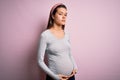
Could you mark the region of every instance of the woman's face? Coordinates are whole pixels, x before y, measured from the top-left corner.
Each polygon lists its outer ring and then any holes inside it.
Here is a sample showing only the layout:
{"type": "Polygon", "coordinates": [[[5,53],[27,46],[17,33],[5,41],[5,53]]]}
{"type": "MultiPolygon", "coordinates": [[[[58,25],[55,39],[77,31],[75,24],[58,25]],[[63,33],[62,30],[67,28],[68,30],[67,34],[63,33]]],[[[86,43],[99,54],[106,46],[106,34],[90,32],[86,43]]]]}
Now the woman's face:
{"type": "Polygon", "coordinates": [[[57,11],[54,16],[52,16],[54,20],[54,24],[61,25],[59,26],[65,25],[67,14],[67,10],[66,9],[61,7],[62,8],[57,8],[57,11]]]}

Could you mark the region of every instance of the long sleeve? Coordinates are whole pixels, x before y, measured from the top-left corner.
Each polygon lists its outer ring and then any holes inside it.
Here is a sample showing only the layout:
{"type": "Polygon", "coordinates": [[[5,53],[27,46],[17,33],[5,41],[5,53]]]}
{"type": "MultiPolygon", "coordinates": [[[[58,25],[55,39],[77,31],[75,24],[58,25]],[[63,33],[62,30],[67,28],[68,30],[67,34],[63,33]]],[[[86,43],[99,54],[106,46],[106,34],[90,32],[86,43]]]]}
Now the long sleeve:
{"type": "MultiPolygon", "coordinates": [[[[71,53],[71,45],[70,48],[70,54],[69,55],[74,66],[74,69],[78,69],[77,65],[71,53]]],[[[70,36],[68,34],[68,40],[69,44],[71,44],[70,41],[70,36]]]]}
{"type": "Polygon", "coordinates": [[[71,56],[71,51],[70,53],[70,57],[73,64],[74,65],[74,69],[78,69],[77,65],[72,55],[71,56]]]}
{"type": "Polygon", "coordinates": [[[40,39],[38,51],[38,63],[41,69],[47,74],[56,80],[60,80],[59,76],[51,71],[47,66],[44,61],[45,49],[46,51],[47,43],[47,39],[45,34],[43,32],[40,37],[40,39]]]}

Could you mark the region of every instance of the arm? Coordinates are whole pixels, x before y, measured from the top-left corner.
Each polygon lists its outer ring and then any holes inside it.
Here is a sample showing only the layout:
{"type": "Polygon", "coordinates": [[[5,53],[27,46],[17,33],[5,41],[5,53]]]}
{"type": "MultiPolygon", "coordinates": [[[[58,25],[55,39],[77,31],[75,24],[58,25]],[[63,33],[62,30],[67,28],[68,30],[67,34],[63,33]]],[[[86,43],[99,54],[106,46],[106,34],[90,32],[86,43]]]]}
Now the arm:
{"type": "Polygon", "coordinates": [[[76,69],[77,71],[78,68],[74,59],[72,55],[71,54],[70,52],[70,57],[73,64],[74,65],[74,69],[76,69]]]}
{"type": "Polygon", "coordinates": [[[42,70],[50,76],[56,80],[60,80],[59,76],[52,72],[47,66],[44,61],[45,50],[46,50],[47,45],[47,41],[45,40],[47,40],[45,35],[46,34],[42,33],[40,39],[38,51],[38,63],[42,70]]]}
{"type": "Polygon", "coordinates": [[[69,55],[74,66],[74,69],[77,70],[78,68],[76,63],[72,55],[71,54],[71,50],[69,55]]]}
{"type": "MultiPolygon", "coordinates": [[[[71,53],[71,45],[70,47],[70,51],[69,56],[74,66],[74,68],[70,76],[68,77],[71,77],[77,73],[78,68],[76,63],[71,53]]],[[[71,44],[70,41],[70,37],[68,37],[68,41],[70,45],[71,44]]]]}
{"type": "MultiPolygon", "coordinates": [[[[74,66],[74,70],[76,70],[77,71],[78,69],[77,65],[71,53],[71,49],[70,50],[70,54],[69,55],[74,66]]],[[[69,44],[71,44],[70,40],[70,36],[68,34],[68,40],[69,44]]],[[[71,46],[69,47],[71,48],[71,46]]]]}

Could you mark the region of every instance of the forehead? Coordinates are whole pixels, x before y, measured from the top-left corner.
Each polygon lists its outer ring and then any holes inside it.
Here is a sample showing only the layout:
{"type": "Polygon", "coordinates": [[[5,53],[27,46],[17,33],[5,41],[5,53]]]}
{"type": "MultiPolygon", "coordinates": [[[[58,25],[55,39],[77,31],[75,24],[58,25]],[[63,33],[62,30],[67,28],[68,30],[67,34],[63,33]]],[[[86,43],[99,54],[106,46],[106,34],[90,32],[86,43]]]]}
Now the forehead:
{"type": "Polygon", "coordinates": [[[62,7],[58,8],[57,7],[57,12],[67,13],[67,9],[66,9],[62,7]]]}

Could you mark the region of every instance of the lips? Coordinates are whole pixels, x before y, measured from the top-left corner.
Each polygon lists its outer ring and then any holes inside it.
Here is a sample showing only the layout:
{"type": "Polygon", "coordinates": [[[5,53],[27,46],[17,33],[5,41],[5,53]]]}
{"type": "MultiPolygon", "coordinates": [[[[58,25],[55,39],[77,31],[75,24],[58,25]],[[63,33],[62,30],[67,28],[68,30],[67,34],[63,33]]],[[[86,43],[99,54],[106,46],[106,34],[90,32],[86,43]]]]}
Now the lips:
{"type": "Polygon", "coordinates": [[[62,20],[62,22],[65,22],[65,20],[62,20]]]}

